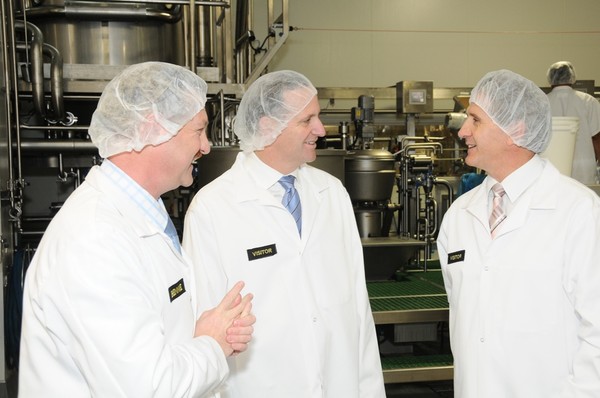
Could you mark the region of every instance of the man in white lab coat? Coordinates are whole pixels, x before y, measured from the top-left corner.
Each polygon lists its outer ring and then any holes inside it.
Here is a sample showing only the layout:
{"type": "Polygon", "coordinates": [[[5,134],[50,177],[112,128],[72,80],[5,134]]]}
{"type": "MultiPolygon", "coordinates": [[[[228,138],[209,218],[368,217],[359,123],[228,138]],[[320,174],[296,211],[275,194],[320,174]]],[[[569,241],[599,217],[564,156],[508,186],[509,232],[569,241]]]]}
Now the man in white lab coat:
{"type": "Polygon", "coordinates": [[[579,91],[572,88],[576,81],[576,74],[571,62],[561,61],[553,64],[547,71],[547,79],[553,90],[548,95],[550,103],[552,116],[564,116],[577,117],[579,121],[579,128],[576,137],[571,176],[581,182],[590,185],[596,182],[596,172],[597,159],[600,159],[600,102],[590,94],[579,91]]]}
{"type": "Polygon", "coordinates": [[[192,161],[211,150],[206,135],[207,115],[204,109],[207,87],[205,82],[187,69],[170,64],[150,62],[130,66],[108,84],[101,97],[88,131],[105,162],[92,168],[83,183],[68,199],[47,228],[26,275],[19,375],[19,397],[198,397],[211,394],[228,375],[227,356],[246,349],[255,319],[250,313],[251,294],[241,298],[242,283],[235,284],[219,305],[197,317],[194,269],[182,249],[160,196],[167,191],[192,184],[192,161]]]}
{"type": "Polygon", "coordinates": [[[253,341],[247,352],[229,359],[231,374],[222,393],[224,397],[256,398],[273,397],[298,398],[323,397],[335,398],[384,397],[385,393],[375,329],[366,289],[361,242],[349,196],[340,181],[327,173],[306,164],[316,159],[316,140],[326,133],[319,117],[320,110],[316,88],[302,75],[292,71],[280,71],[264,75],[254,82],[242,98],[234,125],[242,150],[231,169],[199,191],[192,202],[185,219],[183,245],[196,264],[200,308],[212,307],[223,292],[227,291],[235,280],[243,279],[254,294],[253,309],[257,319],[253,341]],[[277,181],[283,176],[295,176],[294,189],[285,187],[277,181]],[[289,212],[284,206],[293,203],[289,212]]]}
{"type": "Polygon", "coordinates": [[[450,306],[450,334],[455,370],[455,398],[592,398],[600,395],[600,198],[592,191],[572,178],[562,175],[549,161],[537,156],[547,147],[551,132],[550,107],[546,95],[530,81],[510,71],[502,70],[489,73],[480,80],[471,93],[468,117],[458,134],[468,147],[466,163],[486,171],[488,176],[481,185],[461,196],[445,214],[438,238],[439,255],[450,306]]]}

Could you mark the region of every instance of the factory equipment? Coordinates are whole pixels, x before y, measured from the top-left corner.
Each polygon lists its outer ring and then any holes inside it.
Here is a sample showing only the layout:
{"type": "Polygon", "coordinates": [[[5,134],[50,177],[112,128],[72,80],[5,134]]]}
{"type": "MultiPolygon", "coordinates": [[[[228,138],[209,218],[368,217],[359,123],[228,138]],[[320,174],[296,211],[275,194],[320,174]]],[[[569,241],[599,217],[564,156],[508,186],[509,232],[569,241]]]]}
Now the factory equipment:
{"type": "Polygon", "coordinates": [[[446,210],[451,204],[454,197],[454,187],[446,180],[435,175],[435,155],[441,156],[443,152],[443,146],[438,142],[427,142],[411,137],[405,136],[401,145],[402,149],[397,153],[399,160],[400,177],[398,181],[398,194],[400,199],[401,211],[398,234],[402,236],[406,236],[426,242],[426,248],[425,259],[430,258],[432,250],[441,220],[440,204],[436,198],[434,192],[435,187],[445,189],[447,194],[443,206],[446,210]]]}
{"type": "Polygon", "coordinates": [[[429,81],[401,81],[396,84],[396,106],[397,112],[405,115],[406,119],[406,131],[408,136],[415,136],[416,132],[415,119],[415,115],[422,113],[429,113],[433,112],[433,82],[429,81]]]}
{"type": "Polygon", "coordinates": [[[374,119],[374,96],[361,95],[358,99],[358,107],[352,107],[351,118],[355,125],[356,135],[362,149],[370,149],[375,136],[375,129],[373,125],[374,119]]]}
{"type": "Polygon", "coordinates": [[[388,236],[390,230],[393,207],[391,207],[390,200],[396,176],[394,157],[390,152],[383,150],[353,150],[348,152],[345,161],[345,185],[353,204],[359,230],[361,237],[375,237],[388,236]]]}
{"type": "Polygon", "coordinates": [[[426,242],[424,257],[430,257],[443,214],[453,201],[457,183],[457,176],[448,174],[449,168],[461,168],[463,164],[458,155],[448,162],[444,159],[449,152],[455,155],[458,151],[456,133],[464,121],[465,114],[459,112],[443,115],[444,135],[436,136],[427,132],[417,134],[415,122],[422,116],[433,112],[433,83],[429,81],[400,81],[395,88],[396,115],[404,119],[402,134],[383,138],[378,132],[377,115],[375,111],[375,98],[371,95],[359,95],[358,106],[351,109],[351,115],[354,131],[349,131],[347,122],[340,122],[338,131],[348,151],[345,163],[346,186],[354,205],[359,232],[363,238],[388,237],[392,231],[391,241],[401,237],[426,242]],[[397,189],[397,199],[389,188],[394,182],[397,189]],[[449,164],[443,170],[440,166],[441,160],[449,164]],[[396,231],[389,230],[395,221],[396,231]],[[446,178],[441,178],[440,174],[446,174],[446,178]],[[452,135],[444,133],[448,130],[452,135]]]}

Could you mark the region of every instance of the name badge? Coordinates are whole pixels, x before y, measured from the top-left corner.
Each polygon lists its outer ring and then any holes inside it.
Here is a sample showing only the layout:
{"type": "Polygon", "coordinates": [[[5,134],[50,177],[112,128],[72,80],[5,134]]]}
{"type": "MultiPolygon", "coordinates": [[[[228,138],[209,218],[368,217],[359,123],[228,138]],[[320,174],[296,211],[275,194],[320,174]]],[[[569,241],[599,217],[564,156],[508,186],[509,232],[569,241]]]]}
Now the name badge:
{"type": "Polygon", "coordinates": [[[184,294],[186,290],[184,285],[184,281],[183,278],[176,283],[168,288],[170,300],[172,302],[183,294],[184,294]]]}
{"type": "Polygon", "coordinates": [[[462,251],[458,251],[451,253],[449,253],[448,256],[447,263],[450,264],[463,261],[465,260],[465,250],[460,250],[462,251]]]}
{"type": "Polygon", "coordinates": [[[248,260],[251,261],[275,255],[277,251],[275,243],[270,245],[249,249],[247,250],[248,260]]]}

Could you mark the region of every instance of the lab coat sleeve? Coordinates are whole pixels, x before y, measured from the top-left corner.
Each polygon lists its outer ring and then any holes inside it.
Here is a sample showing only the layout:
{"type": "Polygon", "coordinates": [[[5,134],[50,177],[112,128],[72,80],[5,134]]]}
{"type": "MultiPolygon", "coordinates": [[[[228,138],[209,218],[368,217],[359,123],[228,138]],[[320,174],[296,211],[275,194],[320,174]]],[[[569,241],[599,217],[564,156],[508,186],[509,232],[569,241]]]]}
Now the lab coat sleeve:
{"type": "Polygon", "coordinates": [[[349,247],[352,253],[352,262],[356,275],[356,293],[360,324],[359,377],[360,377],[359,388],[359,396],[367,398],[378,398],[385,397],[385,390],[377,337],[373,317],[366,286],[363,251],[359,233],[349,196],[346,194],[345,201],[347,208],[347,214],[346,219],[352,225],[349,232],[350,238],[349,247]]]}
{"type": "MultiPolygon", "coordinates": [[[[210,392],[222,382],[228,373],[226,359],[217,342],[208,336],[193,339],[193,329],[189,331],[189,339],[173,343],[168,342],[164,333],[165,314],[161,312],[162,305],[152,282],[156,270],[143,264],[144,248],[121,231],[108,229],[53,242],[44,249],[44,257],[61,259],[59,269],[52,273],[37,272],[28,283],[28,288],[35,290],[45,283],[54,285],[52,290],[25,305],[32,307],[33,314],[45,324],[50,332],[39,333],[28,341],[34,347],[45,343],[39,341],[55,335],[57,351],[66,349],[88,385],[92,396],[118,397],[197,397],[210,392]]],[[[42,362],[33,365],[40,372],[44,372],[42,362]]],[[[21,386],[28,385],[28,380],[21,379],[21,386]]],[[[36,371],[32,371],[27,377],[35,377],[36,371]]],[[[35,362],[35,357],[28,362],[35,362]]]]}
{"type": "Polygon", "coordinates": [[[578,319],[577,346],[573,360],[572,376],[569,378],[567,390],[562,396],[575,396],[585,398],[597,397],[600,390],[600,264],[600,201],[594,199],[592,207],[588,205],[589,201],[581,201],[574,204],[567,227],[572,232],[565,234],[567,238],[564,252],[566,264],[564,278],[564,288],[574,308],[578,319]]]}
{"type": "Polygon", "coordinates": [[[182,245],[187,255],[191,258],[196,278],[198,310],[200,313],[217,305],[227,292],[228,279],[220,264],[223,263],[217,248],[219,247],[211,213],[202,201],[195,199],[189,207],[185,217],[182,245]]]}

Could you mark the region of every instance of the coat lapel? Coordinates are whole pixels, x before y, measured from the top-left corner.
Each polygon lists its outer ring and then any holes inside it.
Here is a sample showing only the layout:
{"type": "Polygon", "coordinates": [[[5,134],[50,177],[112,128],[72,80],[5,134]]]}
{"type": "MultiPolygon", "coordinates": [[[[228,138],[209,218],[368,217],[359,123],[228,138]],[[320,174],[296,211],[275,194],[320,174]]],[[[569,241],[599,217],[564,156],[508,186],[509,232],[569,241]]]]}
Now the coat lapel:
{"type": "Polygon", "coordinates": [[[329,188],[329,185],[326,178],[319,173],[310,172],[313,167],[305,164],[299,170],[299,176],[302,180],[303,188],[303,195],[301,195],[302,202],[302,241],[304,246],[314,229],[318,216],[326,217],[326,215],[319,215],[319,211],[322,207],[321,204],[324,196],[329,188]]]}
{"type": "MultiPolygon", "coordinates": [[[[512,208],[508,216],[499,230],[497,236],[498,237],[520,228],[525,224],[530,211],[535,210],[552,209],[556,207],[558,197],[558,193],[551,188],[556,185],[556,181],[559,176],[558,171],[552,166],[546,163],[541,175],[537,181],[525,190],[517,200],[517,205],[512,208]]],[[[464,208],[476,218],[484,227],[489,228],[488,221],[489,216],[487,203],[488,199],[484,181],[476,190],[470,200],[465,203],[464,208]]]]}

